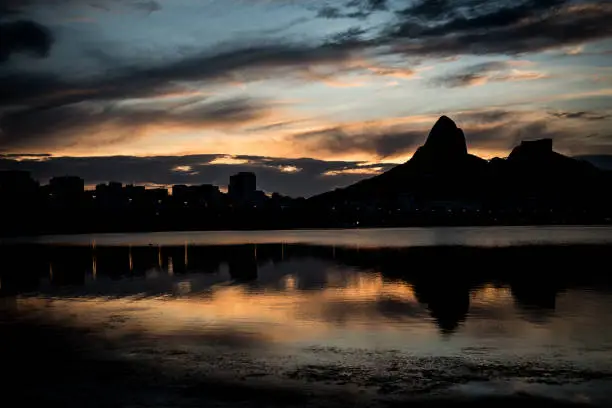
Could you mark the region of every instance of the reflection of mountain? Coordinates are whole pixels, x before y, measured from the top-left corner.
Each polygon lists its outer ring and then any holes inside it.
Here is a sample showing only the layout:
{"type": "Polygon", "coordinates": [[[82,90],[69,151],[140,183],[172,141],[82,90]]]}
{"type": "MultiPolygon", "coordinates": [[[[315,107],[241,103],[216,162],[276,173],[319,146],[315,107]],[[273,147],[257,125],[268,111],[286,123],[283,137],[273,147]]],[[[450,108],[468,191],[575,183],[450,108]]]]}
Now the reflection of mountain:
{"type": "MultiPolygon", "coordinates": [[[[121,295],[173,293],[180,282],[189,282],[190,291],[206,292],[216,283],[232,281],[256,290],[263,289],[273,292],[296,291],[303,293],[326,289],[351,290],[357,294],[379,293],[378,298],[368,298],[380,315],[390,318],[418,317],[422,311],[414,302],[406,300],[406,293],[376,292],[386,284],[409,288],[418,302],[425,306],[443,333],[452,333],[468,315],[471,292],[490,282],[509,287],[522,316],[531,321],[539,322],[554,313],[557,294],[565,288],[586,285],[610,285],[612,277],[584,267],[584,262],[594,265],[607,263],[610,250],[609,246],[580,246],[507,248],[439,247],[392,249],[367,249],[296,245],[261,245],[144,247],[50,247],[38,246],[0,247],[0,295],[7,295],[37,291],[52,294],[60,287],[66,293],[104,295],[121,295]],[[360,279],[373,272],[381,276],[380,282],[366,282],[360,279]],[[581,270],[580,274],[550,273],[569,270],[581,270]]],[[[336,304],[328,307],[328,314],[339,321],[363,306],[356,302],[352,306],[336,304]]]]}
{"type": "Polygon", "coordinates": [[[423,284],[416,283],[414,287],[415,294],[420,303],[425,304],[443,334],[451,334],[457,329],[460,323],[464,321],[469,311],[470,297],[470,288],[462,285],[446,285],[431,281],[423,284]]]}

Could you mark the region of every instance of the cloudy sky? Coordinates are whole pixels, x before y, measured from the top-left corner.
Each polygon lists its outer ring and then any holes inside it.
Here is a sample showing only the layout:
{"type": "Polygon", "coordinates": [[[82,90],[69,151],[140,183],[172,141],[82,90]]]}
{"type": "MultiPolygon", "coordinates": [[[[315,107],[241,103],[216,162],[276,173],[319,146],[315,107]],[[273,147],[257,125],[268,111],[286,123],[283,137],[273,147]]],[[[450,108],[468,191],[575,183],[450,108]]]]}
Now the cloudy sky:
{"type": "Polygon", "coordinates": [[[522,139],[553,137],[556,150],[571,156],[612,154],[612,2],[605,0],[125,0],[0,0],[0,168],[27,168],[43,181],[55,174],[77,174],[91,184],[110,179],[140,184],[203,183],[226,184],[228,175],[237,170],[256,170],[262,190],[309,196],[383,171],[410,158],[440,114],[450,115],[465,131],[470,152],[486,158],[505,155],[522,139]]]}

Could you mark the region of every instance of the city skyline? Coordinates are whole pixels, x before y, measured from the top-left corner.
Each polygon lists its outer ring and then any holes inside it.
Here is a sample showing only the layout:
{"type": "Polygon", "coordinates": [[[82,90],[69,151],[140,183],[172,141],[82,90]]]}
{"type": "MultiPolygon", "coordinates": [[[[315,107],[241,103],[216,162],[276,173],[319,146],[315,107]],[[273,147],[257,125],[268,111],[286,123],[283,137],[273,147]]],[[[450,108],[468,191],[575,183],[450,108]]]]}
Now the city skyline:
{"type": "Polygon", "coordinates": [[[91,186],[110,179],[140,185],[217,184],[240,171],[256,172],[268,190],[295,196],[311,196],[379,174],[408,159],[425,140],[429,128],[442,113],[452,117],[465,132],[470,153],[486,158],[504,157],[523,139],[552,138],[557,151],[569,156],[597,156],[602,165],[611,166],[612,78],[611,4],[596,0],[452,1],[340,0],[336,1],[234,0],[219,2],[108,0],[30,0],[26,1],[0,0],[0,29],[7,39],[0,48],[0,168],[29,170],[42,181],[59,174],[78,174],[91,186]]]}

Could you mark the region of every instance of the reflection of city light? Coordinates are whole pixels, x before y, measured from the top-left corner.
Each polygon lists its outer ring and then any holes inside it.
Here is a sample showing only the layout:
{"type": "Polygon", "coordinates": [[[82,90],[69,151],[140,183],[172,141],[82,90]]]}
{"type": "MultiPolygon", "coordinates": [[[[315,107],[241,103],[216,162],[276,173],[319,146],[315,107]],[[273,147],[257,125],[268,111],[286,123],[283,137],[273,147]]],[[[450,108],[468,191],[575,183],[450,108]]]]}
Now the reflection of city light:
{"type": "Polygon", "coordinates": [[[292,275],[287,275],[284,280],[285,285],[285,289],[288,290],[292,291],[296,289],[297,285],[297,283],[295,277],[292,275]]]}
{"type": "Polygon", "coordinates": [[[185,243],[184,248],[184,262],[186,268],[188,265],[188,247],[187,243],[185,243]]]}
{"type": "Polygon", "coordinates": [[[145,275],[146,279],[155,279],[159,278],[160,274],[159,269],[153,268],[146,271],[145,270],[145,275]]]}

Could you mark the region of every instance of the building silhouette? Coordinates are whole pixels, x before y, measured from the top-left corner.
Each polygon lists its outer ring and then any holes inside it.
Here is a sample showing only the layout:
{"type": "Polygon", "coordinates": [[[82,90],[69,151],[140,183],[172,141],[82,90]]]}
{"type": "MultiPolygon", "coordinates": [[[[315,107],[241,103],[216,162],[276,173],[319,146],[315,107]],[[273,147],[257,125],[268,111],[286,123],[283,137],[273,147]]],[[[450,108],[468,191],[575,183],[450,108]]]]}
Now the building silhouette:
{"type": "Polygon", "coordinates": [[[172,186],[172,198],[179,206],[192,207],[199,207],[206,208],[218,206],[221,202],[222,196],[218,186],[207,184],[197,186],[177,185],[172,186]]]}
{"type": "Polygon", "coordinates": [[[38,184],[31,176],[30,172],[24,171],[10,170],[12,171],[0,171],[0,192],[3,196],[29,194],[33,192],[38,188],[38,184]]]}
{"type": "Polygon", "coordinates": [[[85,183],[83,179],[79,177],[73,176],[62,176],[60,177],[54,177],[50,179],[48,187],[49,187],[49,193],[54,196],[65,198],[75,198],[83,195],[85,188],[85,183]]]}
{"type": "Polygon", "coordinates": [[[256,190],[256,177],[254,173],[250,172],[240,172],[230,177],[230,181],[229,185],[228,192],[231,198],[237,201],[242,202],[246,202],[251,200],[255,194],[256,190]]]}

